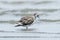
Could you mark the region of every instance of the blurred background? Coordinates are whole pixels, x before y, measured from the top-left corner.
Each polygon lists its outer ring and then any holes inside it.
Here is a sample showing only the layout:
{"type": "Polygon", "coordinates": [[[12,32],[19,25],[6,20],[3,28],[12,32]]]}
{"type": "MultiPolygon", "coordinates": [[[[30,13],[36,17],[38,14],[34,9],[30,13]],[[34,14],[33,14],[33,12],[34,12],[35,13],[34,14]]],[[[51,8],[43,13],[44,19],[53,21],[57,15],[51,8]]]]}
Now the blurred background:
{"type": "MultiPolygon", "coordinates": [[[[54,37],[56,36],[54,34],[60,34],[60,0],[0,0],[0,32],[20,32],[21,33],[22,32],[21,29],[24,29],[24,27],[18,27],[18,28],[13,27],[15,26],[16,21],[19,20],[23,16],[29,15],[29,16],[32,15],[33,13],[35,13],[35,12],[37,13],[40,14],[40,19],[39,22],[34,23],[33,25],[30,26],[30,28],[35,30],[30,31],[29,32],[39,32],[40,33],[43,32],[42,34],[45,33],[46,34],[47,33],[48,34],[50,33],[52,37],[52,33],[54,37]],[[46,33],[45,32],[46,32],[46,33]]],[[[59,36],[58,38],[60,38],[60,35],[59,36]]],[[[57,37],[58,35],[56,35],[57,37]]],[[[49,36],[49,35],[46,35],[49,36]]],[[[5,34],[6,35],[6,34],[5,34]]],[[[29,34],[28,35],[29,35],[29,34]]],[[[32,34],[33,35],[33,34],[32,34]]],[[[39,35],[39,34],[38,35],[39,35]]]]}

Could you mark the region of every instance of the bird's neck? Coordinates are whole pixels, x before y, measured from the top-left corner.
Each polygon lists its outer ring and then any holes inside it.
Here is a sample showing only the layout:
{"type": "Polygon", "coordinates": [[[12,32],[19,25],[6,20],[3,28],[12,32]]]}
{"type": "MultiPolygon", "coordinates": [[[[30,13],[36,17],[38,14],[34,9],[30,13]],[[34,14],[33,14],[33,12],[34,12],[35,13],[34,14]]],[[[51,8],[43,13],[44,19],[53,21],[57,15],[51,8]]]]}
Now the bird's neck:
{"type": "Polygon", "coordinates": [[[34,19],[36,19],[36,16],[33,16],[34,19]]]}

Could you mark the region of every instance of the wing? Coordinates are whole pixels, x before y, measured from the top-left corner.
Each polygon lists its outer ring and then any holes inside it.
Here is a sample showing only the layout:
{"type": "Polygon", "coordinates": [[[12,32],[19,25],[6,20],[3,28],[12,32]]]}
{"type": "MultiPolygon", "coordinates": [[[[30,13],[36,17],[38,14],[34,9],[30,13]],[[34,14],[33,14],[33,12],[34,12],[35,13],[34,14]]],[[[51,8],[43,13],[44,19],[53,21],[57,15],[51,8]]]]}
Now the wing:
{"type": "Polygon", "coordinates": [[[33,23],[34,20],[33,17],[25,17],[21,18],[22,19],[18,22],[21,22],[23,25],[27,25],[33,23]]]}
{"type": "Polygon", "coordinates": [[[33,23],[34,19],[33,18],[29,18],[28,20],[28,24],[29,24],[33,23]]]}
{"type": "Polygon", "coordinates": [[[24,24],[29,25],[27,24],[32,24],[34,20],[32,17],[26,17],[28,18],[24,20],[23,23],[24,24]]]}
{"type": "Polygon", "coordinates": [[[22,17],[18,22],[24,22],[22,21],[27,20],[27,18],[26,17],[22,17]]]}

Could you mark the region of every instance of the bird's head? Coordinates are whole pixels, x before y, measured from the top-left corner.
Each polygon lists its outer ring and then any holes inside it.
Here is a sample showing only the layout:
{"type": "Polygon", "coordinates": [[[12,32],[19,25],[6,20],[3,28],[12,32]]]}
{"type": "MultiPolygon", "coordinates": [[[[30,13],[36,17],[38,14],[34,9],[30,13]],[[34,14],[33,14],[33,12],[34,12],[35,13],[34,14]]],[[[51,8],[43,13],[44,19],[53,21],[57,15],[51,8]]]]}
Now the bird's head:
{"type": "Polygon", "coordinates": [[[34,12],[34,17],[37,18],[39,18],[39,14],[35,13],[34,12]]]}

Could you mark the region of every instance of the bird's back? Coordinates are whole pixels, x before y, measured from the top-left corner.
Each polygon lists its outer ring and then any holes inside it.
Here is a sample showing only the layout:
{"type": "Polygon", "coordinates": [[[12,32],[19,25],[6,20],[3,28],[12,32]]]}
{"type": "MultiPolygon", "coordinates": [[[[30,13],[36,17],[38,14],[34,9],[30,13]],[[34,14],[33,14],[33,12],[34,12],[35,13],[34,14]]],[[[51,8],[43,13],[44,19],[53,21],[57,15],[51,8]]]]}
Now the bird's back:
{"type": "Polygon", "coordinates": [[[18,22],[20,22],[24,25],[29,25],[33,23],[34,22],[34,18],[31,16],[25,16],[27,17],[22,17],[20,21],[18,22]]]}

